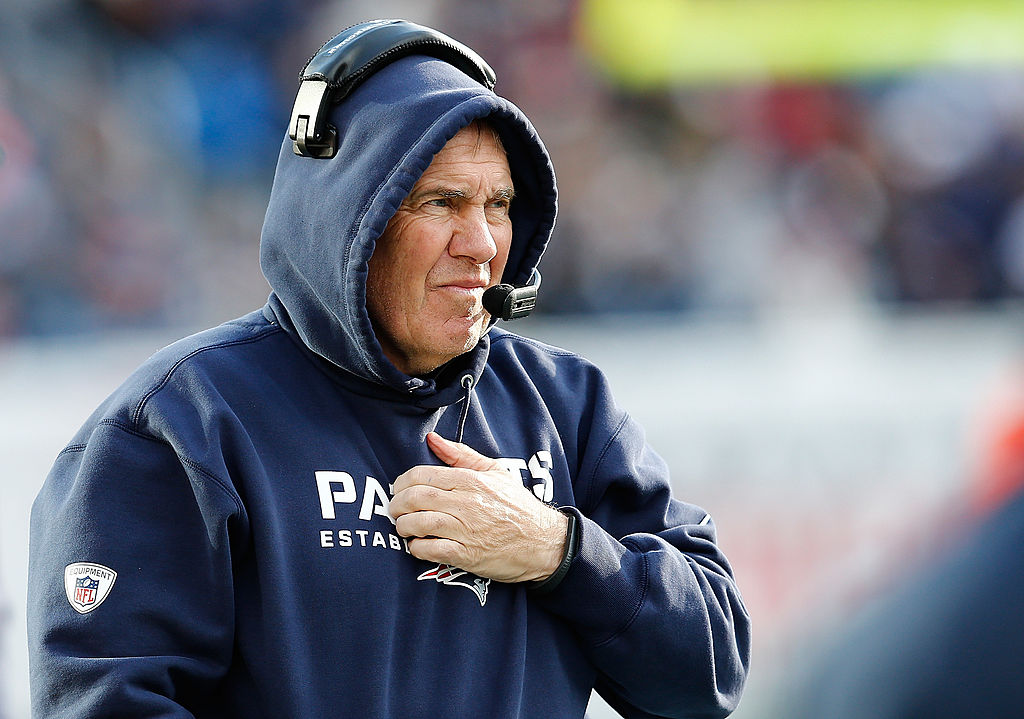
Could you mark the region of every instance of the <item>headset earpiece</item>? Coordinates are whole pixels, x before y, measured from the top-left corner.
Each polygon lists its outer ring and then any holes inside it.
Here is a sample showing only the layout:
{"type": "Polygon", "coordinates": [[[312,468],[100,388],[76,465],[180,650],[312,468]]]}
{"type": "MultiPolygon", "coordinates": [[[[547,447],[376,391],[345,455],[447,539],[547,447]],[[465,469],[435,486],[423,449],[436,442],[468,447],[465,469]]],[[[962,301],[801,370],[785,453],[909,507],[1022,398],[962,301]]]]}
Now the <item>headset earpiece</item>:
{"type": "Polygon", "coordinates": [[[489,89],[493,89],[496,79],[495,73],[485,61],[471,49],[438,31],[403,20],[377,20],[348,27],[326,43],[307,64],[300,75],[300,85],[293,108],[289,126],[289,133],[295,154],[309,157],[329,159],[337,152],[336,130],[326,120],[331,107],[340,102],[363,81],[382,67],[403,57],[416,54],[432,56],[449,63],[489,89]]]}

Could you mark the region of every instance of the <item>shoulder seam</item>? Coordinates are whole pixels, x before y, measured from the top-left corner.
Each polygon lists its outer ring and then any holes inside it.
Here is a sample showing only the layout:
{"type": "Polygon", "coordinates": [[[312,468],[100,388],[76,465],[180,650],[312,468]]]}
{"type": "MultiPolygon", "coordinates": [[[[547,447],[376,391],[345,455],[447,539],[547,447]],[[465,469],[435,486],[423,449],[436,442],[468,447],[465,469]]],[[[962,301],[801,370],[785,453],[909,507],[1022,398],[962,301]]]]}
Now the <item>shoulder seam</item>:
{"type": "Polygon", "coordinates": [[[59,452],[57,456],[58,458],[65,454],[78,452],[82,452],[87,448],[87,444],[73,444],[67,446],[59,452]]]}
{"type": "MultiPolygon", "coordinates": [[[[126,433],[144,439],[160,443],[164,443],[162,439],[142,432],[120,421],[110,418],[107,418],[97,421],[96,426],[104,425],[116,427],[126,433]]],[[[58,457],[66,453],[82,452],[88,448],[88,442],[84,443],[77,443],[69,445],[62,450],[58,455],[58,457]]]]}
{"type": "MultiPolygon", "coordinates": [[[[175,452],[169,443],[158,437],[141,432],[127,425],[120,421],[108,418],[98,421],[97,426],[101,425],[112,426],[126,433],[142,439],[165,445],[171,450],[182,464],[202,474],[214,483],[227,497],[235,506],[241,515],[245,515],[245,510],[241,503],[240,499],[232,489],[228,483],[212,472],[193,460],[175,452]]],[[[87,444],[75,444],[66,448],[60,454],[76,451],[83,451],[87,448],[87,444]]]]}
{"type": "Polygon", "coordinates": [[[166,372],[161,380],[142,397],[131,417],[131,422],[136,428],[139,424],[142,414],[149,400],[165,387],[167,383],[180,366],[193,357],[206,351],[256,342],[271,334],[275,334],[283,331],[279,326],[271,325],[252,337],[226,341],[200,347],[179,358],[166,372]]]}
{"type": "Polygon", "coordinates": [[[491,339],[492,345],[496,343],[504,341],[517,342],[528,344],[549,354],[561,356],[576,357],[581,357],[577,353],[548,344],[535,339],[509,332],[506,332],[491,339]]]}

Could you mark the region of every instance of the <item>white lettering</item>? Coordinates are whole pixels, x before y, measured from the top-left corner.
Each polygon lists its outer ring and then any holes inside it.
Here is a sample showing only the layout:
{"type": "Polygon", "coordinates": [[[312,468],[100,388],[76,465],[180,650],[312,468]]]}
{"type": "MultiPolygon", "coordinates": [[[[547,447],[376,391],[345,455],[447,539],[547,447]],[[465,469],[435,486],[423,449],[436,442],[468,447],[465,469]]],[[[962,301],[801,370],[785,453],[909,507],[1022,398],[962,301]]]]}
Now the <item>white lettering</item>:
{"type": "Polygon", "coordinates": [[[389,497],[379,482],[371,476],[367,476],[362,502],[358,517],[363,520],[370,520],[373,514],[387,517],[393,524],[395,520],[390,517],[389,510],[389,497]]]}
{"type": "Polygon", "coordinates": [[[337,52],[360,36],[377,27],[388,24],[388,21],[374,21],[376,22],[371,22],[365,27],[356,31],[350,36],[344,39],[333,47],[326,51],[326,55],[330,56],[337,52]]]}
{"type": "Polygon", "coordinates": [[[322,516],[326,520],[336,519],[335,504],[346,503],[353,503],[356,499],[356,491],[353,479],[348,473],[337,471],[316,471],[315,475],[322,516]],[[343,488],[339,491],[332,491],[332,485],[339,484],[343,488]]]}
{"type": "Polygon", "coordinates": [[[553,480],[550,471],[553,465],[550,452],[542,450],[534,454],[529,461],[529,470],[531,475],[536,482],[532,488],[534,493],[541,501],[550,502],[553,496],[553,480]]]}
{"type": "MultiPolygon", "coordinates": [[[[355,534],[359,537],[359,544],[363,547],[379,547],[396,551],[409,553],[407,540],[395,534],[376,531],[372,532],[372,539],[370,530],[354,530],[355,534]]],[[[320,530],[319,539],[321,548],[345,548],[355,546],[353,538],[353,530],[320,530]]]]}
{"type": "Polygon", "coordinates": [[[527,464],[523,459],[517,458],[496,458],[502,467],[514,477],[522,481],[522,471],[527,470],[527,464]]]}
{"type": "MultiPolygon", "coordinates": [[[[549,502],[553,499],[552,454],[548,451],[542,450],[533,454],[528,462],[520,458],[508,457],[496,459],[504,470],[524,483],[541,501],[549,502]]],[[[359,495],[353,475],[342,471],[321,470],[314,472],[322,519],[327,520],[337,520],[337,505],[342,504],[354,505],[359,495]]],[[[394,534],[366,529],[319,530],[319,540],[321,548],[348,547],[355,546],[354,533],[361,547],[382,547],[411,554],[407,539],[394,534]]],[[[394,485],[384,484],[372,476],[366,476],[359,506],[358,519],[364,521],[374,521],[376,516],[386,517],[394,526],[395,521],[389,514],[390,499],[394,485]]],[[[100,573],[95,570],[77,570],[83,572],[100,573]]]]}

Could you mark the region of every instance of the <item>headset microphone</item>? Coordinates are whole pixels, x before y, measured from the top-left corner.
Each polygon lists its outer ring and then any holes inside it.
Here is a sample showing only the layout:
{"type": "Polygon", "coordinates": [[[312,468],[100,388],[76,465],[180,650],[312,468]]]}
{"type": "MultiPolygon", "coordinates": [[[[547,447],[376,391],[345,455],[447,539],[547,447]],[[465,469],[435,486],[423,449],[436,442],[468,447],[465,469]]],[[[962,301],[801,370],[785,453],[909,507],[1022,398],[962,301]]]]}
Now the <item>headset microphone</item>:
{"type": "Polygon", "coordinates": [[[491,287],[484,292],[482,300],[484,308],[493,318],[507,321],[524,317],[530,314],[536,305],[538,290],[541,283],[541,275],[535,268],[528,282],[525,286],[516,287],[510,284],[499,284],[491,287]]]}

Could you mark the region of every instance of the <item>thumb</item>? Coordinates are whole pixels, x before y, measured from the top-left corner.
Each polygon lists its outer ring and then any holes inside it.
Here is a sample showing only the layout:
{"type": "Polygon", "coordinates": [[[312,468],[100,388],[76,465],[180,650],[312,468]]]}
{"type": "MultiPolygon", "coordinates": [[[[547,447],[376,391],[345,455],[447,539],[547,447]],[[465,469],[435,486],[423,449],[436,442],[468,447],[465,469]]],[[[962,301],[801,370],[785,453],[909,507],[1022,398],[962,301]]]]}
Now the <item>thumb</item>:
{"type": "Polygon", "coordinates": [[[426,438],[427,444],[437,457],[446,464],[452,467],[464,468],[479,471],[488,471],[502,469],[501,465],[494,459],[484,456],[467,445],[451,441],[434,432],[429,432],[426,438]]]}

